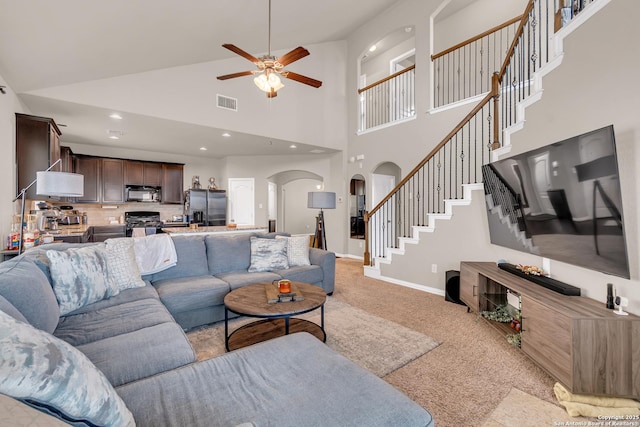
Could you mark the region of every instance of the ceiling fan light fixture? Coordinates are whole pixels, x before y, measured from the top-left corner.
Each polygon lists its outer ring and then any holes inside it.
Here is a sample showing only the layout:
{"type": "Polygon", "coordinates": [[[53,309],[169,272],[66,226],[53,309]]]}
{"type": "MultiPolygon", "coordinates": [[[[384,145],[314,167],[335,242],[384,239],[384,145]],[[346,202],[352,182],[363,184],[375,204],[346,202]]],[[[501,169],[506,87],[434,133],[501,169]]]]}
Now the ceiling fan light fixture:
{"type": "Polygon", "coordinates": [[[272,72],[267,74],[263,73],[254,78],[254,82],[259,89],[267,93],[276,92],[280,89],[284,87],[278,75],[272,72]]]}

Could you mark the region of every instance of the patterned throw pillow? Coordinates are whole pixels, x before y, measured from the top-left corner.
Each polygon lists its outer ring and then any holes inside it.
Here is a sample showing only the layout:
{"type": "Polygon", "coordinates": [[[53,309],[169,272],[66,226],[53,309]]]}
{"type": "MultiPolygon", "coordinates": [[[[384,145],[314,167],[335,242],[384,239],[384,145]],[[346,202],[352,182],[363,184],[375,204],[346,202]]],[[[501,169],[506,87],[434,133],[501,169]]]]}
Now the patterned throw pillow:
{"type": "Polygon", "coordinates": [[[141,287],[145,286],[145,282],[141,279],[141,274],[137,263],[134,248],[134,239],[130,238],[114,238],[105,240],[106,247],[107,263],[110,284],[113,288],[111,294],[113,296],[126,289],[141,287]]]}
{"type": "Polygon", "coordinates": [[[60,418],[67,423],[106,426],[134,426],[135,422],[130,411],[103,374],[93,365],[85,355],[67,343],[47,333],[15,319],[0,311],[0,347],[2,351],[0,355],[0,392],[60,418]]]}
{"type": "Polygon", "coordinates": [[[250,272],[261,272],[288,269],[289,267],[286,248],[287,241],[280,239],[276,239],[260,238],[251,236],[251,263],[248,270],[250,272]]]}
{"type": "Polygon", "coordinates": [[[289,267],[297,266],[310,265],[309,252],[309,235],[299,235],[287,237],[278,235],[275,239],[285,239],[287,242],[287,254],[289,267]]]}
{"type": "Polygon", "coordinates": [[[73,248],[62,251],[48,250],[46,254],[50,262],[50,268],[54,291],[60,307],[60,316],[64,315],[84,306],[103,299],[111,295],[107,274],[107,257],[104,243],[87,247],[73,248]]]}

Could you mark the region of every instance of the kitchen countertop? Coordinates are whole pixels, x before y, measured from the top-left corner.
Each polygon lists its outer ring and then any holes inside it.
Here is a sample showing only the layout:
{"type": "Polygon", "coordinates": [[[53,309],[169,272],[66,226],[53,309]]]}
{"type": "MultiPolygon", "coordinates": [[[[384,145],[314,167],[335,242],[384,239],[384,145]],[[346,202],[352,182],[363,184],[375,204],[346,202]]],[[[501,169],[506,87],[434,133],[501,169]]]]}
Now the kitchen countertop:
{"type": "Polygon", "coordinates": [[[166,233],[178,235],[183,234],[197,235],[200,234],[226,234],[256,232],[263,232],[267,231],[267,227],[262,227],[250,225],[245,226],[237,226],[237,228],[229,228],[226,226],[199,226],[198,228],[192,229],[188,227],[166,227],[161,229],[166,233]]]}
{"type": "Polygon", "coordinates": [[[87,232],[91,225],[83,224],[75,224],[73,225],[59,225],[57,230],[41,231],[41,235],[48,233],[54,236],[54,238],[58,236],[81,236],[87,232]]]}

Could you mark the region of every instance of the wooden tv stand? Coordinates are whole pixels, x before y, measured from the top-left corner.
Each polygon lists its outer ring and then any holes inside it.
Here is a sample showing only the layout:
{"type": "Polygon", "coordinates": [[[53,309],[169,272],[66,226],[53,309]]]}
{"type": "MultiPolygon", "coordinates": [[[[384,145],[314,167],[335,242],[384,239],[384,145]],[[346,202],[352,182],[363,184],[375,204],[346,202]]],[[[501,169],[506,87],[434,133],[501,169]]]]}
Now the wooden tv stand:
{"type": "MultiPolygon", "coordinates": [[[[522,321],[521,348],[525,354],[573,393],[625,397],[640,399],[640,317],[632,315],[624,316],[616,315],[601,302],[582,296],[565,296],[498,268],[494,262],[460,262],[460,299],[472,310],[476,312],[491,310],[496,300],[506,301],[507,289],[520,296],[522,321]]],[[[488,321],[504,333],[516,332],[504,324],[488,321]]]]}

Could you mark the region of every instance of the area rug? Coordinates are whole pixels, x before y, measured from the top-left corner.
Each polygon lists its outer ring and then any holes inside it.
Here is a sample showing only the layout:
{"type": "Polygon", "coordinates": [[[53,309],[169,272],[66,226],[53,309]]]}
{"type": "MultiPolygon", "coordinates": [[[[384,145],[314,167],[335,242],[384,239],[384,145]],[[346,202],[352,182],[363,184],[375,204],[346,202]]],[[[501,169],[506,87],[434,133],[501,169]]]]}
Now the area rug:
{"type": "MultiPolygon", "coordinates": [[[[432,338],[398,324],[376,316],[343,302],[328,297],[325,307],[325,329],[327,336],[327,345],[354,362],[380,377],[385,376],[437,347],[440,343],[432,338]]],[[[187,333],[187,335],[197,354],[198,360],[204,360],[224,353],[224,322],[220,322],[208,327],[187,333]]],[[[244,324],[256,319],[238,318],[230,321],[230,332],[244,324]]],[[[299,317],[320,323],[320,311],[317,310],[299,317]]]]}

